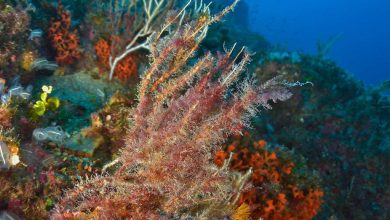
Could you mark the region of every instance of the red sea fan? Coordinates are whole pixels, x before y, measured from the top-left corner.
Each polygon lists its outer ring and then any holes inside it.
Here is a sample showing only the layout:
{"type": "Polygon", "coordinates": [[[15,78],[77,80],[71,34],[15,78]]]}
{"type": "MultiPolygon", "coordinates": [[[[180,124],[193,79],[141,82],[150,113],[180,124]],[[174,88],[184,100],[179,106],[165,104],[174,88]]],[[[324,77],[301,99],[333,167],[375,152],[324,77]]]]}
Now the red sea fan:
{"type": "Polygon", "coordinates": [[[250,55],[243,49],[232,59],[233,50],[226,51],[226,54],[217,57],[207,54],[197,60],[194,57],[200,42],[207,31],[207,26],[218,20],[234,6],[231,6],[215,16],[185,25],[179,24],[175,31],[163,37],[163,33],[157,33],[149,38],[152,64],[144,74],[139,86],[139,102],[130,116],[131,128],[125,138],[126,142],[119,156],[111,165],[116,168],[113,173],[96,177],[81,184],[74,189],[67,192],[57,206],[52,219],[62,219],[66,217],[109,219],[125,218],[130,219],[184,219],[192,216],[201,219],[222,219],[233,214],[236,202],[250,172],[244,175],[227,171],[227,166],[219,168],[213,164],[213,155],[220,145],[229,135],[241,132],[242,128],[248,125],[248,119],[257,112],[258,106],[269,108],[268,101],[285,100],[290,97],[290,93],[275,78],[258,87],[249,79],[238,81],[238,75],[244,71],[246,65],[250,60],[250,55]]]}

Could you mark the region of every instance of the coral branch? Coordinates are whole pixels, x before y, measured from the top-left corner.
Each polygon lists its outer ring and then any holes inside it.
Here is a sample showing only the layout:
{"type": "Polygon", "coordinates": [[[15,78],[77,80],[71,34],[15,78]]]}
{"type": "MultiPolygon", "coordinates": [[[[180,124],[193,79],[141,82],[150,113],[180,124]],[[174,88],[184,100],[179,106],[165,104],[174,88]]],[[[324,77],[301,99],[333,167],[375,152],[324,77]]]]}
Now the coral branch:
{"type": "MultiPolygon", "coordinates": [[[[56,208],[54,218],[70,214],[76,217],[95,218],[161,219],[198,217],[200,219],[222,219],[233,214],[239,195],[251,173],[244,175],[219,168],[214,165],[212,155],[220,148],[220,144],[231,134],[239,133],[248,123],[249,117],[256,113],[259,106],[269,107],[268,100],[285,100],[290,97],[290,93],[276,79],[257,88],[250,79],[239,82],[237,76],[243,72],[250,59],[247,51],[243,49],[238,58],[231,58],[231,53],[215,57],[207,54],[197,62],[192,62],[194,54],[199,46],[199,40],[203,32],[212,21],[220,18],[210,16],[209,20],[181,25],[179,20],[171,25],[178,25],[176,32],[169,32],[165,36],[153,34],[148,39],[151,51],[151,65],[142,78],[139,87],[138,104],[129,116],[131,126],[125,138],[126,143],[116,161],[108,165],[115,167],[113,173],[106,176],[98,176],[69,191],[56,208]]],[[[153,4],[149,3],[147,9],[153,8],[153,4]]],[[[232,5],[222,13],[232,10],[232,5]]],[[[154,12],[150,11],[148,16],[153,17],[154,12]]]]}
{"type": "MultiPolygon", "coordinates": [[[[114,75],[115,70],[117,65],[127,56],[132,53],[141,49],[150,50],[149,40],[142,41],[144,42],[139,43],[140,38],[146,37],[150,35],[155,32],[154,28],[156,28],[156,18],[167,9],[170,4],[168,4],[169,0],[158,0],[160,1],[152,0],[143,0],[143,10],[146,15],[144,20],[143,25],[140,30],[137,30],[137,32],[131,41],[127,45],[124,51],[116,55],[111,55],[109,59],[110,70],[109,77],[110,81],[114,75]]],[[[180,12],[182,13],[186,7],[180,12]]],[[[174,19],[175,20],[178,18],[174,19]]]]}

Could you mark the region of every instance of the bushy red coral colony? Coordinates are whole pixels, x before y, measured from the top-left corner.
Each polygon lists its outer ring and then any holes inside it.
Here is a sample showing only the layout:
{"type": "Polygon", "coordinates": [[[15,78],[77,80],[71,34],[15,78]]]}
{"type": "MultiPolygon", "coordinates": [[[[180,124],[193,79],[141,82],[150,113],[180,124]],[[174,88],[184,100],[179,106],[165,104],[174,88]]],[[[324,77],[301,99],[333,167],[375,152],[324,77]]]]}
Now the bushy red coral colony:
{"type": "MultiPolygon", "coordinates": [[[[123,60],[119,62],[119,64],[115,67],[114,76],[115,77],[122,81],[126,82],[131,77],[137,77],[138,73],[138,68],[136,56],[132,54],[126,56],[123,60]]],[[[107,75],[110,68],[109,61],[112,51],[111,45],[108,41],[103,39],[99,39],[94,46],[96,51],[97,59],[100,72],[107,75]]],[[[117,39],[116,37],[112,37],[112,39],[117,39]]]]}
{"type": "Polygon", "coordinates": [[[254,220],[262,217],[266,219],[313,219],[321,208],[323,193],[321,189],[304,186],[298,186],[294,179],[294,170],[295,164],[291,161],[279,158],[277,152],[265,149],[267,142],[263,140],[254,142],[252,146],[241,146],[240,139],[236,139],[234,142],[226,147],[226,149],[218,151],[215,156],[215,162],[218,166],[222,166],[226,159],[232,154],[230,165],[230,169],[242,172],[246,172],[251,168],[253,172],[250,181],[254,187],[243,192],[238,202],[239,205],[243,203],[248,204],[251,209],[251,215],[254,220]]]}
{"type": "Polygon", "coordinates": [[[57,17],[50,22],[50,26],[48,30],[48,37],[54,50],[56,54],[55,58],[59,65],[66,65],[73,64],[80,56],[79,45],[79,41],[78,36],[76,31],[71,32],[71,15],[69,11],[65,10],[63,6],[59,3],[57,10],[57,17]]]}

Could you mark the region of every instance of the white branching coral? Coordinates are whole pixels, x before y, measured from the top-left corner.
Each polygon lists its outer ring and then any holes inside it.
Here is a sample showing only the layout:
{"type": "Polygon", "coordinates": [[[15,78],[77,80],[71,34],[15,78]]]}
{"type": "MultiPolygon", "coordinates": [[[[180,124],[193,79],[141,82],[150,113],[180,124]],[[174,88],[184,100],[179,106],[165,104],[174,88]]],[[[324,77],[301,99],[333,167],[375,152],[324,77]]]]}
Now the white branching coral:
{"type": "MultiPolygon", "coordinates": [[[[174,31],[170,29],[176,24],[178,28],[181,27],[187,15],[186,10],[191,4],[193,0],[189,0],[187,4],[182,9],[176,13],[168,16],[167,21],[162,27],[157,26],[161,21],[161,14],[165,14],[172,5],[170,0],[145,0],[139,1],[135,0],[127,4],[128,12],[133,8],[142,7],[144,15],[144,20],[139,22],[137,26],[141,26],[132,37],[131,41],[127,44],[123,51],[116,54],[111,54],[109,60],[110,69],[109,76],[110,81],[113,78],[116,66],[118,65],[120,61],[130,54],[141,49],[151,50],[150,42],[147,37],[158,32],[159,37],[167,31],[174,31]]],[[[199,1],[195,0],[195,5],[190,16],[188,17],[198,16],[198,22],[202,24],[198,26],[199,30],[195,30],[196,38],[198,42],[202,41],[207,34],[208,28],[210,24],[219,20],[227,13],[235,7],[239,0],[236,0],[231,6],[227,8],[215,17],[209,17],[209,5],[203,4],[203,0],[199,1]]],[[[123,2],[122,4],[114,4],[114,6],[121,8],[125,7],[123,2]]],[[[113,10],[115,15],[117,10],[113,10]]],[[[118,20],[117,18],[112,20],[118,20]]],[[[178,32],[179,28],[176,29],[178,32]]]]}
{"type": "MultiPolygon", "coordinates": [[[[121,150],[118,158],[110,164],[112,172],[91,179],[68,191],[58,204],[53,215],[53,219],[62,219],[64,215],[82,218],[113,219],[123,218],[132,219],[223,219],[233,214],[240,191],[245,188],[246,179],[251,175],[250,171],[245,175],[228,171],[226,165],[221,170],[214,165],[212,156],[229,135],[240,133],[244,127],[249,126],[249,118],[258,112],[260,106],[270,108],[269,101],[285,100],[290,97],[290,92],[275,78],[257,87],[251,79],[239,79],[250,59],[250,55],[244,48],[234,54],[234,47],[217,56],[213,56],[209,53],[202,55],[196,54],[200,42],[204,37],[209,25],[219,20],[235,6],[236,2],[215,16],[200,13],[194,21],[184,23],[180,16],[185,10],[179,13],[178,19],[167,19],[167,24],[162,26],[162,30],[154,33],[148,38],[151,64],[142,77],[138,91],[138,104],[129,116],[132,125],[125,138],[126,144],[121,150]]],[[[202,7],[207,10],[207,6],[202,7]]]]}
{"type": "MultiPolygon", "coordinates": [[[[164,15],[172,5],[170,0],[135,0],[126,3],[123,1],[111,3],[113,9],[113,15],[122,14],[117,12],[119,10],[123,10],[123,8],[128,8],[126,13],[130,13],[132,9],[137,10],[138,7],[142,9],[144,16],[143,15],[144,20],[138,21],[139,24],[135,25],[136,27],[141,26],[135,33],[131,40],[123,49],[124,50],[116,54],[112,53],[109,58],[110,71],[109,76],[110,81],[113,78],[116,66],[118,65],[120,61],[130,54],[138,50],[143,49],[149,50],[149,41],[141,39],[145,39],[159,28],[158,25],[161,21],[158,20],[162,14],[164,15]]],[[[118,20],[121,19],[115,18],[113,23],[115,26],[119,26],[118,20]]],[[[187,5],[182,11],[184,11],[188,4],[187,5]]]]}

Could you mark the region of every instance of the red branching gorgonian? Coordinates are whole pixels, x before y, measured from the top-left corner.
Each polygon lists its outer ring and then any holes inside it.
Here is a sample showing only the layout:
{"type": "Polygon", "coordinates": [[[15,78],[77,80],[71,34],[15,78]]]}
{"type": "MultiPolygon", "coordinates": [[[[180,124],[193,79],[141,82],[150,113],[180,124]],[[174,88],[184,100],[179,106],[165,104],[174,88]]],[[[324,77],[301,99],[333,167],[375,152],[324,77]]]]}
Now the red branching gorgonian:
{"type": "MultiPolygon", "coordinates": [[[[154,33],[149,39],[151,65],[143,75],[138,92],[138,104],[129,116],[131,126],[125,138],[126,144],[121,150],[118,158],[111,164],[112,172],[85,181],[66,193],[59,202],[53,214],[53,219],[62,219],[67,217],[105,219],[117,219],[121,218],[132,219],[184,219],[191,216],[201,219],[222,219],[233,214],[238,199],[250,172],[244,175],[228,171],[227,166],[219,168],[213,163],[213,154],[220,148],[220,144],[230,135],[240,133],[242,129],[248,125],[248,119],[257,112],[260,106],[269,108],[269,101],[285,100],[291,96],[288,90],[275,78],[257,87],[250,79],[239,80],[237,76],[245,70],[245,66],[251,60],[249,55],[244,48],[233,57],[233,49],[214,57],[209,53],[198,59],[194,58],[200,42],[204,37],[210,24],[218,20],[234,7],[236,3],[214,16],[201,16],[202,19],[184,25],[179,22],[175,24],[170,20],[168,25],[162,27],[163,33],[154,33]]],[[[201,15],[209,11],[206,5],[201,15]]]]}

